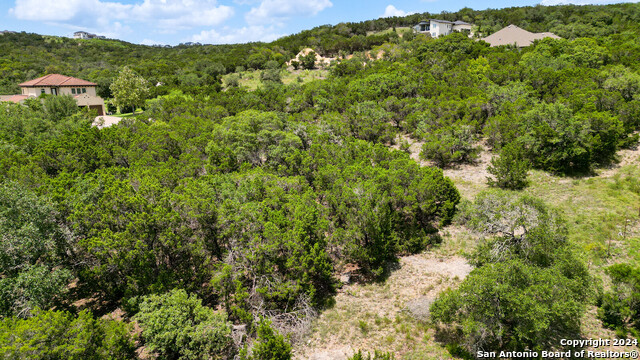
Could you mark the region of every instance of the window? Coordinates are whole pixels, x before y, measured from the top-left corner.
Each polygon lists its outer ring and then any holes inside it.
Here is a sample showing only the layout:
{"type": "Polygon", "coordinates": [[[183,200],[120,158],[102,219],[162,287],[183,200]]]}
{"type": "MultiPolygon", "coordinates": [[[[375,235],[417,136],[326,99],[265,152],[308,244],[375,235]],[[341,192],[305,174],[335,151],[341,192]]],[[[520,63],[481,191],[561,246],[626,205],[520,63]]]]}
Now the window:
{"type": "Polygon", "coordinates": [[[83,94],[86,93],[86,88],[82,88],[82,92],[83,94]]]}
{"type": "Polygon", "coordinates": [[[436,29],[437,27],[437,23],[434,23],[433,28],[436,29]]]}
{"type": "Polygon", "coordinates": [[[71,89],[72,94],[76,94],[76,89],[74,88],[71,89]]]}
{"type": "Polygon", "coordinates": [[[45,89],[41,89],[41,94],[45,94],[45,89]]]}

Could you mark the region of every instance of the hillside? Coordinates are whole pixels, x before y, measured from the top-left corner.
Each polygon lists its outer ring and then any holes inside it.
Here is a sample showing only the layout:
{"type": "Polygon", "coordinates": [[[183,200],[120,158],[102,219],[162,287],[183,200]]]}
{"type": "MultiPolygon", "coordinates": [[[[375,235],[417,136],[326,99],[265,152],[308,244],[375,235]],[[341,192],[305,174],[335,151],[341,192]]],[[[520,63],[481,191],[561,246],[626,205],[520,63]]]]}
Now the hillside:
{"type": "MultiPolygon", "coordinates": [[[[640,3],[602,6],[531,7],[409,16],[319,27],[269,43],[211,46],[150,47],[109,40],[73,40],[21,33],[0,35],[0,93],[13,93],[18,82],[53,71],[98,82],[102,97],[111,98],[110,86],[126,65],[153,85],[142,111],[102,130],[92,126],[95,115],[58,96],[29,99],[24,104],[0,103],[0,349],[0,358],[187,359],[364,359],[369,351],[376,359],[477,358],[479,351],[568,351],[561,339],[624,339],[625,345],[604,346],[604,350],[637,351],[640,285],[640,135],[640,3]],[[537,32],[552,31],[564,38],[539,40],[528,48],[494,47],[458,33],[436,39],[396,30],[426,16],[471,21],[486,35],[509,23],[537,32]],[[337,60],[323,69],[299,69],[284,64],[305,47],[337,60]]],[[[313,68],[313,60],[296,66],[313,68]]]]}

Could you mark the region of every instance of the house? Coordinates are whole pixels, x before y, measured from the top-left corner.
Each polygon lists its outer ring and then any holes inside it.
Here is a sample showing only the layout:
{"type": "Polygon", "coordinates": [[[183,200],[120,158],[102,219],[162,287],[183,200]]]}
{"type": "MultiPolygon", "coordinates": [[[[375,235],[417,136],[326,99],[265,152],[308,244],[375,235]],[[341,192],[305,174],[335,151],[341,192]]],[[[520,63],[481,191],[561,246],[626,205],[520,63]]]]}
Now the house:
{"type": "Polygon", "coordinates": [[[455,31],[458,32],[468,31],[471,32],[472,25],[468,23],[459,20],[454,22],[443,20],[431,19],[428,21],[422,21],[415,26],[414,25],[414,30],[419,33],[430,34],[434,38],[441,36],[448,35],[455,31]]]}
{"type": "Polygon", "coordinates": [[[560,39],[560,37],[550,32],[536,33],[529,32],[514,25],[510,25],[489,36],[482,39],[492,47],[504,45],[514,45],[520,48],[530,46],[534,41],[549,37],[549,38],[560,39]]]}
{"type": "Polygon", "coordinates": [[[74,33],[74,38],[77,39],[91,39],[95,38],[100,39],[106,39],[106,37],[104,36],[99,36],[95,34],[90,33],[83,31],[78,31],[74,33]]]}
{"type": "Polygon", "coordinates": [[[39,78],[25,82],[20,84],[21,90],[21,94],[17,95],[1,96],[0,101],[10,101],[19,103],[28,98],[33,97],[37,97],[42,94],[61,95],[71,95],[80,107],[87,107],[97,111],[98,115],[105,115],[105,104],[103,99],[96,94],[96,90],[97,84],[85,80],[58,74],[50,74],[39,78]]]}

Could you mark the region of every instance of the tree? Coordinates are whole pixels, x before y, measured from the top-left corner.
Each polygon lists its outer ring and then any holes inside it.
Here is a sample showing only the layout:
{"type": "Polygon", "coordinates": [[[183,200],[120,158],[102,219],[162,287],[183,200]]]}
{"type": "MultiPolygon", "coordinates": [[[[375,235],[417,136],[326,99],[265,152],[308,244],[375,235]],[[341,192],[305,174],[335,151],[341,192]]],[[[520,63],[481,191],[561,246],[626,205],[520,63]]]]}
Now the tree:
{"type": "Polygon", "coordinates": [[[121,111],[123,107],[133,107],[133,111],[135,112],[136,108],[144,105],[145,101],[149,95],[150,87],[148,82],[142,77],[138,75],[128,67],[124,67],[120,72],[114,82],[109,86],[114,98],[114,103],[121,111]]]}
{"type": "Polygon", "coordinates": [[[247,355],[245,350],[241,355],[241,360],[290,360],[292,355],[291,352],[291,347],[281,334],[277,333],[270,325],[270,320],[262,319],[259,324],[257,330],[257,337],[256,342],[252,349],[250,357],[247,355]]]}
{"type": "Polygon", "coordinates": [[[635,327],[636,330],[640,330],[640,268],[635,268],[628,264],[616,264],[607,268],[606,271],[613,283],[612,290],[602,295],[598,301],[599,305],[598,316],[607,327],[619,330],[626,332],[628,326],[635,327]]]}
{"type": "Polygon", "coordinates": [[[316,53],[314,51],[310,51],[307,55],[303,56],[300,57],[300,61],[304,69],[311,70],[315,68],[316,57],[316,53]]]}
{"type": "Polygon", "coordinates": [[[135,345],[130,333],[131,329],[126,323],[105,319],[95,318],[86,310],[79,313],[77,317],[67,312],[59,311],[36,311],[33,317],[27,319],[7,318],[0,320],[0,357],[7,359],[70,359],[74,360],[89,359],[107,359],[122,360],[135,358],[135,345]]]}
{"type": "Polygon", "coordinates": [[[529,160],[525,158],[520,146],[511,143],[501,149],[500,155],[491,159],[491,163],[487,170],[496,179],[488,178],[489,185],[499,187],[505,189],[517,190],[525,187],[529,184],[527,180],[528,172],[531,166],[529,160]]]}
{"type": "Polygon", "coordinates": [[[463,335],[461,342],[465,350],[473,354],[477,351],[486,349],[512,351],[532,350],[537,351],[558,345],[559,339],[575,336],[580,332],[580,323],[591,288],[591,280],[586,266],[573,254],[566,239],[567,231],[561,218],[538,199],[494,190],[479,194],[475,202],[462,207],[459,219],[472,229],[489,236],[470,256],[471,263],[477,266],[456,290],[448,290],[440,295],[430,308],[432,318],[436,323],[463,335]]]}
{"type": "Polygon", "coordinates": [[[29,316],[31,311],[37,307],[48,308],[54,305],[59,295],[66,293],[66,287],[72,277],[71,272],[62,266],[64,253],[69,249],[63,230],[56,220],[56,213],[51,203],[46,199],[37,196],[16,183],[0,184],[0,233],[2,237],[0,244],[0,315],[15,315],[23,317],[29,316]]]}
{"type": "Polygon", "coordinates": [[[78,112],[79,110],[76,100],[70,95],[60,95],[56,96],[48,96],[44,101],[44,107],[45,113],[50,121],[54,122],[58,122],[64,118],[72,115],[78,112]]]}
{"type": "Polygon", "coordinates": [[[172,290],[171,292],[160,295],[152,295],[145,297],[140,305],[140,311],[134,318],[138,321],[142,329],[142,336],[151,350],[159,354],[162,358],[175,359],[226,359],[231,350],[231,327],[227,320],[226,313],[216,313],[212,309],[202,305],[201,300],[183,290],[172,290]]]}
{"type": "Polygon", "coordinates": [[[470,126],[464,125],[454,125],[439,129],[427,135],[425,139],[425,143],[422,148],[421,158],[434,161],[436,165],[443,168],[448,166],[452,163],[471,162],[477,158],[478,149],[474,146],[475,136],[470,126]]]}
{"type": "Polygon", "coordinates": [[[582,296],[574,291],[574,281],[563,276],[556,268],[540,268],[526,264],[519,260],[485,265],[476,269],[465,279],[458,289],[444,291],[433,304],[430,311],[433,320],[439,325],[452,326],[463,334],[462,344],[467,351],[474,354],[479,350],[490,349],[494,351],[518,351],[529,350],[540,351],[559,344],[560,339],[575,336],[580,333],[580,320],[585,308],[582,296]]]}

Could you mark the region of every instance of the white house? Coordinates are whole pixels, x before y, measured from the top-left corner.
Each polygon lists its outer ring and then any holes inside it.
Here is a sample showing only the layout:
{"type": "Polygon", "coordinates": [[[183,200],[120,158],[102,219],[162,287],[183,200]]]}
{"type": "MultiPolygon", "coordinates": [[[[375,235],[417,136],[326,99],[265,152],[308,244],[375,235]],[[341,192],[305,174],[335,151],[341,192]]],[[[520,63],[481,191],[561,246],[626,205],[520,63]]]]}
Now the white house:
{"type": "Polygon", "coordinates": [[[444,20],[431,19],[428,21],[422,21],[414,27],[414,30],[420,33],[430,34],[434,38],[441,36],[448,35],[455,31],[461,32],[462,31],[467,30],[471,33],[471,24],[461,21],[457,21],[453,22],[444,20]]]}

